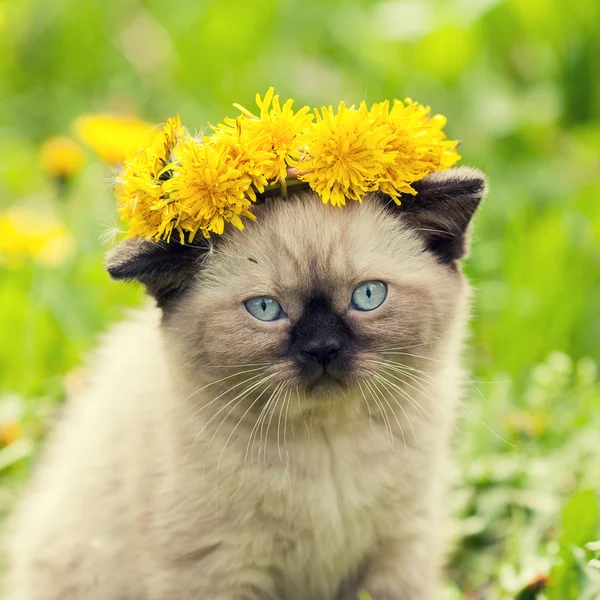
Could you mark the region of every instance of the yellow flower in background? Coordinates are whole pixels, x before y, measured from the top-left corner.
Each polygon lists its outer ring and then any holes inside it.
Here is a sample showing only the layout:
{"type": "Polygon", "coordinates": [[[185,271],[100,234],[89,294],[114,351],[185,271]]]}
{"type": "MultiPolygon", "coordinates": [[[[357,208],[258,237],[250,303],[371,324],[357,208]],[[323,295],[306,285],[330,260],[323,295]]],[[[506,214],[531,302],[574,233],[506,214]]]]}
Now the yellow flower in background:
{"type": "Polygon", "coordinates": [[[17,422],[7,422],[5,423],[0,423],[0,446],[7,446],[11,444],[20,438],[22,434],[21,425],[17,422]]]}
{"type": "Polygon", "coordinates": [[[503,419],[504,425],[508,431],[533,438],[537,438],[543,435],[546,431],[551,421],[551,414],[546,410],[541,409],[535,410],[531,409],[508,413],[503,419]]]}
{"type": "Polygon", "coordinates": [[[324,203],[330,203],[335,206],[344,206],[347,198],[361,201],[364,195],[377,189],[377,183],[386,169],[392,166],[394,157],[385,151],[389,141],[390,133],[386,127],[374,122],[365,103],[361,103],[359,109],[352,107],[347,108],[341,101],[336,114],[331,106],[316,110],[316,123],[303,134],[301,140],[305,148],[305,156],[296,165],[301,180],[306,181],[315,192],[320,195],[324,203]]]}
{"type": "Polygon", "coordinates": [[[53,267],[62,264],[70,255],[74,246],[72,237],[66,227],[46,210],[31,206],[19,205],[12,207],[0,214],[0,264],[11,267],[19,266],[25,259],[32,259],[45,266],[53,267]]]}
{"type": "Polygon", "coordinates": [[[404,103],[396,99],[390,111],[388,101],[374,105],[371,110],[371,116],[375,124],[388,128],[389,132],[386,153],[393,155],[393,162],[385,168],[384,174],[379,186],[379,190],[397,200],[401,193],[416,194],[411,184],[421,179],[430,172],[446,169],[454,165],[461,158],[456,150],[458,142],[446,139],[443,129],[447,119],[441,115],[429,116],[430,108],[406,98],[404,103]]]}
{"type": "Polygon", "coordinates": [[[160,237],[157,232],[170,213],[170,200],[163,187],[164,182],[170,177],[173,158],[173,151],[177,143],[187,135],[178,117],[168,120],[164,127],[152,132],[148,145],[140,152],[127,159],[124,172],[114,188],[119,202],[118,212],[123,220],[129,222],[129,234],[144,237],[160,237]]]}
{"type": "Polygon", "coordinates": [[[0,394],[0,447],[7,446],[19,440],[23,436],[22,426],[25,410],[25,403],[24,398],[15,393],[7,392],[0,394]]]}
{"type": "Polygon", "coordinates": [[[244,118],[236,120],[226,119],[225,125],[220,128],[224,130],[226,126],[232,127],[240,127],[246,130],[248,136],[262,141],[257,149],[271,153],[272,163],[269,168],[265,170],[264,175],[268,180],[279,179],[285,179],[287,167],[291,165],[291,161],[300,157],[299,144],[299,136],[311,123],[314,117],[310,112],[310,108],[306,106],[295,112],[292,107],[294,101],[289,99],[281,107],[278,95],[274,95],[274,88],[270,87],[262,100],[260,95],[256,94],[256,103],[260,110],[260,115],[256,116],[242,106],[235,104],[238,109],[242,111],[244,118]]]}
{"type": "Polygon", "coordinates": [[[169,237],[173,229],[178,230],[182,236],[185,231],[189,240],[193,239],[198,230],[207,238],[210,232],[222,235],[226,221],[239,229],[243,229],[242,216],[255,218],[249,211],[251,201],[247,194],[252,183],[251,177],[236,168],[235,161],[225,148],[215,148],[205,139],[202,144],[192,139],[183,141],[175,151],[179,164],[174,167],[174,176],[165,183],[165,189],[169,191],[170,202],[168,206],[173,213],[167,213],[159,230],[160,237],[169,237]]]}
{"type": "Polygon", "coordinates": [[[58,178],[66,179],[70,177],[80,170],[83,164],[84,157],[82,149],[76,142],[69,138],[60,136],[56,136],[48,139],[42,145],[40,151],[41,164],[45,171],[58,178]]]}
{"type": "Polygon", "coordinates": [[[113,164],[123,163],[128,156],[147,146],[152,138],[153,125],[141,121],[104,114],[93,114],[80,116],[75,122],[75,130],[79,138],[93,149],[105,162],[113,164]]]}

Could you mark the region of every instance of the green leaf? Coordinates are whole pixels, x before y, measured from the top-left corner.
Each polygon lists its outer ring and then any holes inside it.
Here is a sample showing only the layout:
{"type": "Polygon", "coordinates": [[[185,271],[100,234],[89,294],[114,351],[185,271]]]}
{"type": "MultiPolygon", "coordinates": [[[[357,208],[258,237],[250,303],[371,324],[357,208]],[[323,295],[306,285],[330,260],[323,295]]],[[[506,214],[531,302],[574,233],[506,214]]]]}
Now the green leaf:
{"type": "Polygon", "coordinates": [[[550,575],[551,585],[548,591],[548,599],[553,600],[577,600],[581,595],[586,583],[586,576],[585,569],[581,568],[581,561],[582,547],[591,539],[596,537],[598,522],[598,501],[594,490],[583,490],[574,494],[564,507],[562,514],[562,533],[559,541],[560,545],[558,561],[552,569],[550,575]]]}

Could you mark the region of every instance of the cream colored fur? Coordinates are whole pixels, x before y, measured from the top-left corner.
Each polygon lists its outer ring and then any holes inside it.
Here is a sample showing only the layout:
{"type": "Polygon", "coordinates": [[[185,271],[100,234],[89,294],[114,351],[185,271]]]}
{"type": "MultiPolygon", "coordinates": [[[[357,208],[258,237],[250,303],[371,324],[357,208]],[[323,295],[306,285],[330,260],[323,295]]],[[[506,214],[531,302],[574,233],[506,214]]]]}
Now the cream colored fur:
{"type": "Polygon", "coordinates": [[[5,600],[350,600],[363,588],[376,600],[434,600],[442,556],[449,439],[462,382],[460,359],[468,305],[468,287],[460,272],[439,264],[423,247],[421,238],[371,199],[338,210],[307,194],[289,201],[272,200],[256,209],[259,218],[242,232],[233,231],[209,254],[193,288],[161,323],[158,309],[141,310],[110,332],[92,364],[88,391],[70,401],[12,526],[5,600]],[[312,395],[304,392],[287,358],[281,358],[289,324],[300,317],[303,298],[314,289],[330,291],[335,310],[351,319],[358,331],[378,341],[359,356],[356,380],[344,391],[312,395]],[[371,279],[385,280],[390,288],[386,304],[369,314],[348,310],[352,287],[371,279]],[[257,294],[277,297],[289,315],[289,322],[261,323],[249,315],[241,302],[257,294]],[[386,377],[387,384],[370,374],[375,370],[386,377]],[[384,360],[398,362],[402,367],[380,364],[384,360]]]}

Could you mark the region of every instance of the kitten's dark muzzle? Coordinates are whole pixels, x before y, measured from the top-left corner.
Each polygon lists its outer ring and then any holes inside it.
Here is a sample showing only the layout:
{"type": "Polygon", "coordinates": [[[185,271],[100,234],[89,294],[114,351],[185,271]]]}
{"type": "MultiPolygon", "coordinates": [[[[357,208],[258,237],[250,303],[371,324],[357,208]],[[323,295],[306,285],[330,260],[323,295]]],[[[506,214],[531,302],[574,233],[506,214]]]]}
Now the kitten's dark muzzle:
{"type": "Polygon", "coordinates": [[[335,358],[323,358],[328,363],[322,364],[317,358],[306,355],[297,361],[298,367],[298,374],[308,389],[312,390],[322,385],[329,386],[330,384],[345,385],[352,371],[351,366],[351,361],[344,356],[336,354],[335,358]]]}
{"type": "Polygon", "coordinates": [[[291,333],[289,350],[298,366],[300,375],[310,387],[316,385],[322,381],[332,380],[341,382],[348,378],[350,371],[352,355],[352,333],[342,317],[334,313],[328,301],[321,297],[310,300],[306,305],[304,313],[295,326],[291,333]]]}
{"type": "Polygon", "coordinates": [[[340,342],[336,339],[315,340],[301,350],[302,352],[308,356],[312,360],[323,366],[325,368],[335,359],[340,349],[340,342]]]}
{"type": "Polygon", "coordinates": [[[340,383],[347,378],[350,371],[350,359],[348,351],[341,348],[339,340],[330,338],[315,339],[301,350],[297,360],[300,367],[300,375],[310,387],[326,381],[334,381],[340,383]]]}

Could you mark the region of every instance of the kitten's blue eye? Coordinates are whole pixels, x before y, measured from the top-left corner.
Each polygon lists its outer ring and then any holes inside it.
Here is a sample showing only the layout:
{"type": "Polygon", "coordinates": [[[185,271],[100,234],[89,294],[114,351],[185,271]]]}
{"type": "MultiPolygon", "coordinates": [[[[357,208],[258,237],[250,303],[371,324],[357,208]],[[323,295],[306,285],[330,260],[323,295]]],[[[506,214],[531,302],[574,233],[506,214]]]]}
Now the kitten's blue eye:
{"type": "Polygon", "coordinates": [[[249,313],[258,320],[265,321],[274,321],[283,317],[284,315],[281,305],[277,301],[272,298],[266,297],[254,297],[246,301],[245,305],[249,313]]]}
{"type": "Polygon", "coordinates": [[[386,298],[387,294],[387,286],[384,282],[378,281],[369,281],[361,284],[354,289],[351,301],[354,308],[361,311],[370,311],[375,309],[382,305],[386,298]]]}

